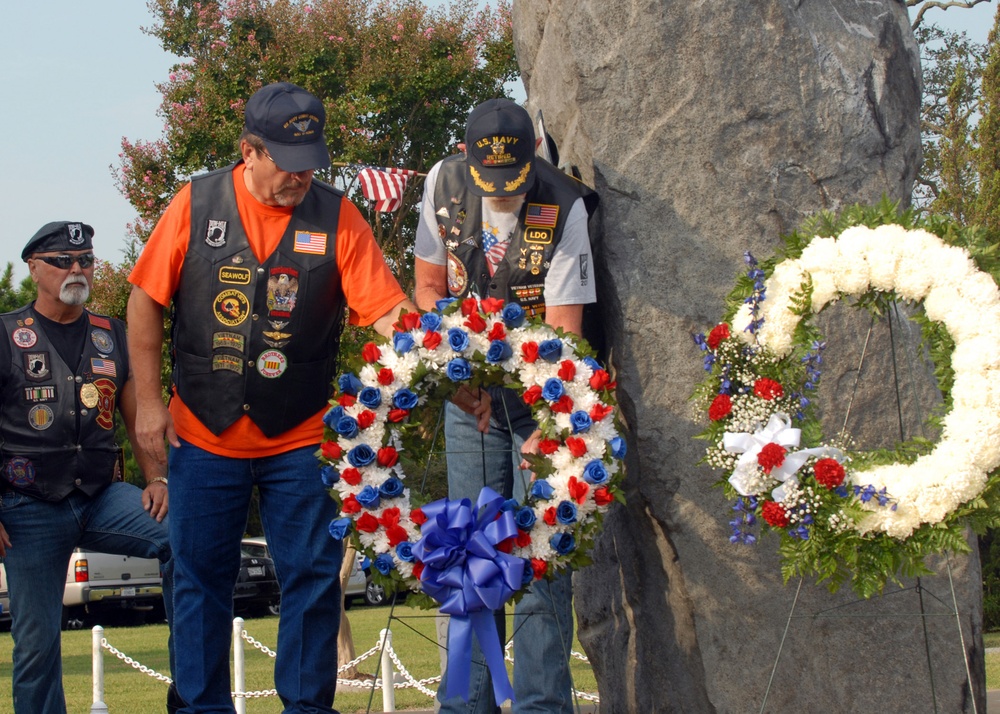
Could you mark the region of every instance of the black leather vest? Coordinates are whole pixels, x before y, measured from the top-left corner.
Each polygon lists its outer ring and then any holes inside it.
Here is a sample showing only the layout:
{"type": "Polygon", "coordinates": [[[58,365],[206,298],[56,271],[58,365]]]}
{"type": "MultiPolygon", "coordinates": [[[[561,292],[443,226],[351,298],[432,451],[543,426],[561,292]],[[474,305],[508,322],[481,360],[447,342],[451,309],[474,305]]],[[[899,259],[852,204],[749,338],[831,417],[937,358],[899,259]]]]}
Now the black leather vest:
{"type": "Polygon", "coordinates": [[[434,193],[434,203],[437,209],[438,233],[448,252],[447,274],[449,295],[460,298],[475,293],[482,297],[494,297],[516,302],[531,316],[545,317],[544,284],[551,259],[560,240],[570,209],[578,198],[597,199],[593,191],[536,156],[536,180],[523,205],[509,247],[495,274],[490,276],[482,246],[482,198],[467,191],[465,182],[466,168],[465,155],[459,154],[445,159],[440,166],[434,193]]]}
{"type": "Polygon", "coordinates": [[[0,410],[0,454],[4,487],[47,501],[59,501],[76,489],[93,496],[113,481],[119,453],[114,437],[114,416],[119,392],[127,381],[129,369],[125,327],[121,321],[85,312],[88,330],[79,367],[76,371],[64,362],[46,334],[31,305],[0,316],[12,357],[5,382],[0,410]]]}
{"type": "Polygon", "coordinates": [[[173,341],[173,379],[182,401],[209,430],[218,435],[246,413],[268,438],[286,432],[321,410],[332,393],[331,381],[335,373],[345,301],[335,254],[342,192],[315,180],[301,205],[297,206],[277,249],[261,264],[251,249],[237,209],[232,166],[194,178],[191,191],[191,237],[174,303],[173,341]]]}

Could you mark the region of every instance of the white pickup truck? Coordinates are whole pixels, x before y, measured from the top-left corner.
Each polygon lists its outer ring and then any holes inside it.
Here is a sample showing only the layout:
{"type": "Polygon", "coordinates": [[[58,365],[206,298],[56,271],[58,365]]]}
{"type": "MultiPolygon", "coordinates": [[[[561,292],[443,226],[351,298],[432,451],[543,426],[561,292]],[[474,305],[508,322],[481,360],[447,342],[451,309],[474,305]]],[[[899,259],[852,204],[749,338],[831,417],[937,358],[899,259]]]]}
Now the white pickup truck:
{"type": "Polygon", "coordinates": [[[83,626],[86,616],[109,611],[129,611],[145,619],[147,615],[162,619],[163,605],[159,560],[111,554],[76,549],[70,558],[63,601],[63,623],[66,628],[78,628],[83,626]]]}

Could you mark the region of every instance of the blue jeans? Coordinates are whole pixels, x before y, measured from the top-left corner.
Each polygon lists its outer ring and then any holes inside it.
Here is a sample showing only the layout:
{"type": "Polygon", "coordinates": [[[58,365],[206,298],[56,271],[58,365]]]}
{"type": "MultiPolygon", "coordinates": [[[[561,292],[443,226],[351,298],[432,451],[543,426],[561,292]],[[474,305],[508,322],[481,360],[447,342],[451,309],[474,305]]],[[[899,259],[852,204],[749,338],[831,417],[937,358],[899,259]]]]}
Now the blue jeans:
{"type": "Polygon", "coordinates": [[[321,482],[315,447],[305,447],[270,457],[237,459],[215,455],[186,442],[170,451],[170,536],[175,562],[175,637],[178,656],[176,680],[179,694],[188,705],[183,713],[235,712],[231,697],[229,656],[233,613],[233,591],[241,563],[240,541],[244,534],[253,485],[259,489],[262,522],[282,593],[274,684],[287,713],[306,714],[333,712],[337,662],[337,642],[341,602],[339,573],[342,557],[341,544],[329,535],[328,523],[337,516],[336,507],[321,482]]]}
{"type": "MultiPolygon", "coordinates": [[[[513,710],[516,714],[572,712],[572,681],[568,670],[573,633],[572,588],[571,573],[565,572],[552,581],[536,580],[515,607],[514,636],[513,710]]],[[[523,503],[530,481],[530,473],[520,471],[522,434],[530,433],[534,426],[529,414],[519,414],[508,420],[498,399],[494,397],[490,431],[484,435],[477,431],[475,420],[448,401],[445,406],[445,424],[449,493],[449,498],[470,498],[474,503],[482,487],[488,486],[506,498],[512,497],[523,503]]],[[[492,682],[477,640],[473,636],[473,650],[468,703],[459,697],[445,698],[447,671],[443,675],[438,696],[442,712],[466,712],[470,714],[490,714],[497,709],[492,690],[492,682]]],[[[501,639],[505,638],[504,613],[498,612],[497,625],[501,639]]]]}
{"type": "Polygon", "coordinates": [[[168,619],[172,621],[170,589],[170,549],[167,536],[167,518],[160,524],[144,510],[141,503],[141,489],[128,483],[114,482],[92,498],[75,491],[59,502],[44,501],[9,491],[0,496],[0,520],[8,532],[12,544],[4,559],[13,618],[13,703],[16,714],[64,714],[66,710],[62,684],[61,637],[62,604],[69,560],[76,547],[103,552],[158,559],[164,564],[164,601],[168,619]]]}

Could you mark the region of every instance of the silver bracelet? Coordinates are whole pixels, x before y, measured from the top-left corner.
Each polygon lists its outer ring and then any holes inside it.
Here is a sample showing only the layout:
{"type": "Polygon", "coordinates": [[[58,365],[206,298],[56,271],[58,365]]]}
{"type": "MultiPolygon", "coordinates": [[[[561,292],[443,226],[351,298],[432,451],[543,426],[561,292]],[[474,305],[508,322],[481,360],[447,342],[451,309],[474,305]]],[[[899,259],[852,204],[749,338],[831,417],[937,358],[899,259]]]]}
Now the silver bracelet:
{"type": "Polygon", "coordinates": [[[163,483],[165,487],[168,486],[168,478],[161,476],[152,479],[147,482],[147,486],[151,485],[155,483],[163,483]]]}

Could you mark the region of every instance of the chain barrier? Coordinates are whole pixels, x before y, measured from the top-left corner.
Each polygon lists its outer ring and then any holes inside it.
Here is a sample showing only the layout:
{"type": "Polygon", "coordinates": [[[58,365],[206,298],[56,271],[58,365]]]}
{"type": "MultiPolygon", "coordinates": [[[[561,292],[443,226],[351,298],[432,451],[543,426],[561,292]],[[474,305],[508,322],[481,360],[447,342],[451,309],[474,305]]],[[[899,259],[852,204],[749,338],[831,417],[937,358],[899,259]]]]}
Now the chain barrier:
{"type": "Polygon", "coordinates": [[[154,678],[169,685],[173,680],[169,677],[161,674],[152,669],[141,664],[114,647],[108,642],[106,638],[102,638],[100,643],[103,648],[107,650],[128,665],[144,674],[154,678]]]}

